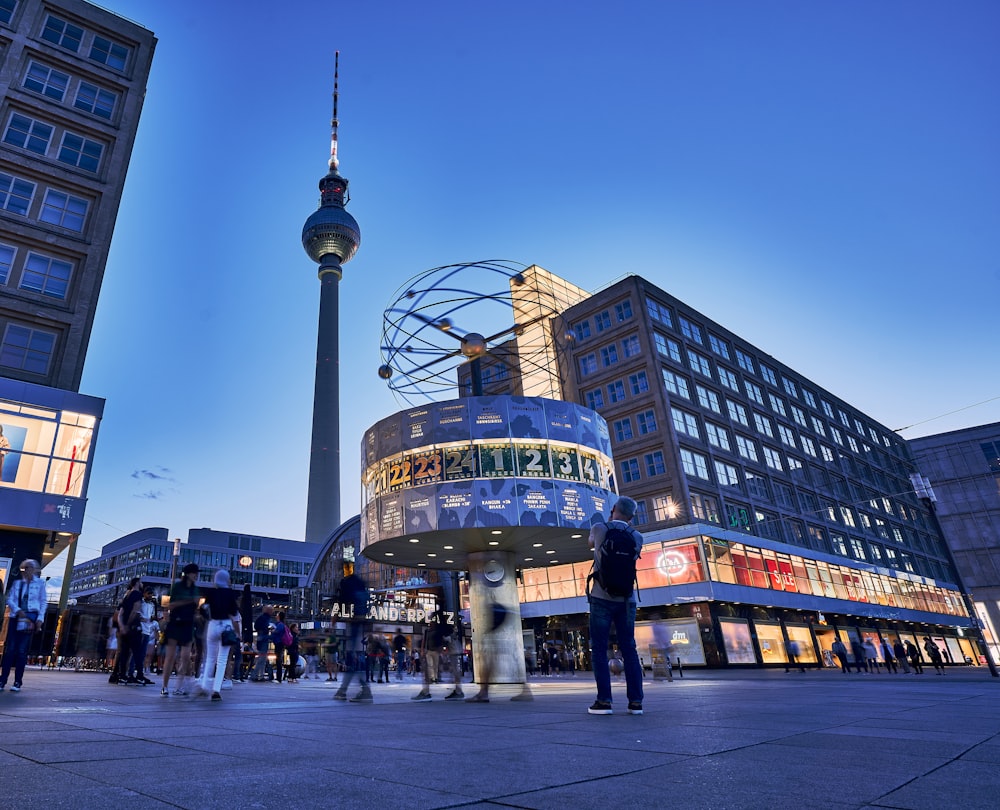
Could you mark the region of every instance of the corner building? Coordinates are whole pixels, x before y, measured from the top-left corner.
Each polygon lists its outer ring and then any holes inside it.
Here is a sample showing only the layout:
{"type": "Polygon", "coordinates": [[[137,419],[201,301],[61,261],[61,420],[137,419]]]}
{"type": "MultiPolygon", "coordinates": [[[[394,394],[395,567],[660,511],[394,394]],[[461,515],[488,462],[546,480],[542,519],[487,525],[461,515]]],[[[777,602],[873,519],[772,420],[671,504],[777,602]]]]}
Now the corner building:
{"type": "MultiPolygon", "coordinates": [[[[835,639],[910,640],[919,646],[924,636],[933,636],[951,663],[981,660],[942,539],[908,479],[917,470],[908,443],[868,416],[641,277],[631,276],[566,309],[552,330],[566,340],[560,361],[563,396],[602,413],[610,427],[619,491],[638,502],[636,524],[646,538],[638,574],[640,592],[637,637],[641,657],[650,665],[653,622],[666,623],[684,664],[713,666],[785,664],[787,641],[798,641],[803,664],[834,666],[830,648],[835,639]]],[[[581,666],[589,665],[585,584],[590,563],[534,568],[530,557],[522,561],[521,610],[539,652],[545,647],[581,666]]],[[[510,377],[502,385],[517,388],[510,377]]]]}
{"type": "Polygon", "coordinates": [[[77,538],[82,528],[89,478],[105,401],[78,393],[113,232],[138,125],[156,41],[150,30],[84,0],[0,0],[0,428],[9,447],[0,456],[0,573],[30,556],[47,565],[68,548],[63,604],[77,538]]]}

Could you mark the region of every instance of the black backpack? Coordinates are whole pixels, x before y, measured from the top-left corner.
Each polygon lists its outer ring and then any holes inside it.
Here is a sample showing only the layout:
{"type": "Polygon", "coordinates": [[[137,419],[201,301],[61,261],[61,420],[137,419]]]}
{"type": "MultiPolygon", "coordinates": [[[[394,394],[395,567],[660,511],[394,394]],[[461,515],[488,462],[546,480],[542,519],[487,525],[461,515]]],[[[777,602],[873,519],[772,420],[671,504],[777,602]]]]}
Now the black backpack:
{"type": "Polygon", "coordinates": [[[620,598],[628,598],[633,594],[634,585],[637,589],[636,562],[639,556],[637,544],[628,528],[618,528],[605,524],[607,528],[605,537],[599,549],[598,559],[587,581],[594,578],[608,595],[620,598]]]}

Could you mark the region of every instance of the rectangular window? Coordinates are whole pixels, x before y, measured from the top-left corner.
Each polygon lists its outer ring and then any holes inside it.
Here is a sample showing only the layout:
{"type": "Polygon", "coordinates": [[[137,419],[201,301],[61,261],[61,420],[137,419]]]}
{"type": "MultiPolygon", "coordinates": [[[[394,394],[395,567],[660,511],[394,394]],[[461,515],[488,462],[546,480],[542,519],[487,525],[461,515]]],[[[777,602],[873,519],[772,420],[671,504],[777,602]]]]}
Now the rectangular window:
{"type": "Polygon", "coordinates": [[[698,520],[718,524],[720,523],[718,502],[715,497],[692,492],[690,496],[692,512],[693,516],[698,520]]]}
{"type": "Polygon", "coordinates": [[[850,419],[847,413],[843,409],[838,409],[838,416],[841,422],[844,427],[851,428],[850,419]]]}
{"type": "Polygon", "coordinates": [[[53,189],[48,189],[45,196],[39,218],[43,222],[60,226],[78,232],[82,232],[88,208],[88,201],[53,189]]]}
{"type": "Polygon", "coordinates": [[[662,369],[662,375],[666,389],[671,393],[689,400],[690,396],[687,380],[683,377],[672,372],[666,369],[662,369]]]}
{"type": "Polygon", "coordinates": [[[664,357],[668,357],[679,364],[681,360],[680,345],[675,341],[666,337],[660,333],[654,331],[654,342],[657,352],[664,357]]]}
{"type": "Polygon", "coordinates": [[[600,348],[602,364],[605,367],[609,367],[617,363],[619,359],[618,356],[617,346],[614,344],[600,348]]]}
{"type": "Polygon", "coordinates": [[[784,402],[781,398],[769,393],[768,396],[769,401],[772,411],[782,416],[787,416],[784,402]]]}
{"type": "Polygon", "coordinates": [[[740,487],[740,479],[738,469],[732,465],[719,461],[715,461],[714,466],[718,483],[723,486],[740,487]]]}
{"type": "Polygon", "coordinates": [[[814,416],[811,419],[812,425],[815,432],[822,436],[826,436],[825,426],[824,422],[820,419],[814,416]]]}
{"type": "Polygon", "coordinates": [[[689,349],[687,352],[689,363],[692,370],[704,376],[711,378],[711,366],[708,359],[697,352],[689,349]]]}
{"type": "Polygon", "coordinates": [[[648,518],[646,502],[643,500],[638,500],[636,503],[636,511],[633,520],[633,524],[638,525],[642,525],[648,522],[648,518]]]}
{"type": "Polygon", "coordinates": [[[735,392],[739,393],[740,391],[739,382],[737,376],[731,371],[721,366],[717,366],[720,382],[726,387],[735,392]]]}
{"type": "Polygon", "coordinates": [[[779,423],[778,426],[778,430],[780,441],[787,446],[797,448],[794,431],[789,428],[779,423]]]}
{"type": "Polygon", "coordinates": [[[596,354],[592,352],[586,355],[581,356],[578,361],[581,376],[587,376],[596,372],[598,367],[597,364],[596,354]]]}
{"type": "Polygon", "coordinates": [[[737,451],[740,456],[752,462],[759,463],[759,458],[755,442],[751,439],[737,434],[736,439],[737,451]]]}
{"type": "Polygon", "coordinates": [[[673,322],[670,310],[664,305],[647,296],[646,301],[647,312],[651,319],[668,327],[673,329],[673,322]]]}
{"type": "Polygon", "coordinates": [[[53,127],[14,112],[9,121],[3,140],[6,143],[43,155],[47,152],[53,132],[53,127]]]}
{"type": "Polygon", "coordinates": [[[698,427],[698,422],[695,416],[677,408],[671,408],[671,416],[674,427],[677,432],[700,440],[700,433],[698,427]]]}
{"type": "Polygon", "coordinates": [[[633,437],[632,425],[630,418],[625,418],[620,420],[616,420],[613,424],[616,440],[620,442],[634,438],[633,437]]]}
{"type": "Polygon", "coordinates": [[[753,358],[747,354],[738,349],[735,350],[738,364],[744,371],[751,373],[756,373],[753,358]]]}
{"type": "Polygon", "coordinates": [[[782,462],[780,454],[775,450],[765,445],[763,448],[764,459],[767,466],[777,471],[782,472],[783,470],[782,462]]]}
{"type": "Polygon", "coordinates": [[[749,471],[745,471],[745,480],[748,493],[753,496],[761,499],[770,500],[770,495],[767,483],[767,479],[763,476],[749,471]]]}
{"type": "Polygon", "coordinates": [[[574,333],[577,340],[582,341],[590,337],[591,333],[589,320],[583,320],[573,325],[574,333]]]}
{"type": "Polygon", "coordinates": [[[640,480],[640,476],[638,460],[635,458],[620,461],[620,469],[623,482],[628,483],[640,480]]]}
{"type": "Polygon", "coordinates": [[[808,473],[807,473],[803,463],[795,457],[788,455],[786,458],[789,472],[793,479],[802,482],[808,482],[808,473]]]}
{"type": "Polygon", "coordinates": [[[611,322],[610,315],[608,310],[604,310],[594,316],[596,331],[599,333],[611,328],[611,322]]]}
{"type": "Polygon", "coordinates": [[[817,407],[815,398],[813,393],[807,389],[803,388],[802,391],[803,398],[809,406],[815,409],[817,407]]]}
{"type": "Polygon", "coordinates": [[[727,400],[727,408],[731,420],[744,426],[749,427],[748,411],[740,404],[729,400],[727,400]]]}
{"type": "Polygon", "coordinates": [[[13,264],[16,253],[16,249],[11,245],[0,244],[0,284],[6,284],[13,264]]]}
{"type": "Polygon", "coordinates": [[[757,431],[771,438],[774,437],[773,427],[770,419],[758,413],[754,412],[754,420],[757,431]]]}
{"type": "Polygon", "coordinates": [[[647,392],[649,389],[648,379],[645,371],[642,371],[629,376],[630,387],[633,395],[638,395],[647,392]]]}
{"type": "Polygon", "coordinates": [[[72,264],[61,260],[39,254],[29,252],[19,286],[22,289],[40,293],[54,298],[65,299],[72,270],[72,264]]]}
{"type": "Polygon", "coordinates": [[[707,439],[710,445],[729,452],[732,452],[728,433],[726,429],[721,426],[706,420],[705,424],[707,439]]]}
{"type": "Polygon", "coordinates": [[[648,477],[665,474],[665,465],[664,456],[662,451],[655,451],[651,453],[644,454],[644,459],[648,477]]]}
{"type": "Polygon", "coordinates": [[[637,424],[640,435],[644,435],[657,432],[657,424],[655,414],[653,410],[647,410],[636,415],[637,424]]]}
{"type": "Polygon", "coordinates": [[[117,94],[103,89],[87,82],[81,81],[77,93],[74,105],[77,108],[108,120],[112,119],[117,103],[118,98],[117,94]]]}
{"type": "Polygon", "coordinates": [[[625,391],[622,381],[618,380],[607,385],[608,399],[610,403],[617,403],[625,400],[625,391]]]}
{"type": "Polygon", "coordinates": [[[17,369],[41,375],[47,375],[55,343],[55,334],[8,323],[0,349],[0,366],[17,369]]]}
{"type": "Polygon", "coordinates": [[[844,444],[843,436],[841,432],[838,428],[831,426],[830,429],[831,435],[833,439],[838,445],[843,446],[844,444]]]}
{"type": "Polygon", "coordinates": [[[816,457],[817,454],[814,442],[809,438],[805,436],[801,437],[802,448],[805,452],[811,456],[816,457]]]}
{"type": "Polygon", "coordinates": [[[788,486],[777,481],[774,481],[773,484],[775,503],[788,509],[795,509],[792,489],[788,486]]]}
{"type": "Polygon", "coordinates": [[[30,90],[61,102],[64,97],[69,81],[69,75],[34,61],[29,61],[28,70],[23,83],[24,87],[30,90]]]}
{"type": "Polygon", "coordinates": [[[17,0],[0,0],[0,22],[6,23],[10,23],[17,5],[17,0]]]}
{"type": "Polygon", "coordinates": [[[782,384],[787,395],[793,398],[797,398],[798,395],[795,382],[783,376],[782,379],[782,384]]]}
{"type": "Polygon", "coordinates": [[[748,398],[760,405],[764,405],[764,401],[762,389],[755,384],[749,381],[745,381],[745,386],[748,398]]]}
{"type": "Polygon", "coordinates": [[[615,309],[616,317],[618,322],[623,322],[633,317],[633,314],[630,300],[627,299],[615,305],[615,309]]]}
{"type": "Polygon", "coordinates": [[[791,408],[792,416],[795,422],[802,427],[808,427],[808,423],[804,411],[796,406],[792,405],[791,408]]]}
{"type": "Polygon", "coordinates": [[[0,209],[23,216],[27,215],[36,187],[34,183],[0,172],[0,209]]]}
{"type": "Polygon", "coordinates": [[[83,30],[78,27],[49,14],[41,35],[42,39],[76,53],[79,49],[83,35],[83,30]]]}
{"type": "Polygon", "coordinates": [[[57,158],[60,162],[92,172],[97,172],[103,152],[103,145],[98,142],[66,131],[63,136],[62,143],[57,158]]]}
{"type": "Polygon", "coordinates": [[[597,411],[604,407],[604,402],[603,391],[600,389],[596,389],[586,392],[585,396],[588,408],[592,410],[597,411]]]}
{"type": "Polygon", "coordinates": [[[764,380],[774,386],[777,386],[776,377],[774,371],[764,364],[760,364],[760,374],[764,380]]]}
{"type": "Polygon", "coordinates": [[[709,344],[712,351],[717,355],[729,361],[730,357],[728,344],[720,338],[710,333],[709,334],[709,344]]]}
{"type": "Polygon", "coordinates": [[[95,36],[91,48],[89,56],[91,60],[105,65],[119,71],[125,71],[131,49],[121,44],[100,36],[95,36]]]}
{"type": "Polygon", "coordinates": [[[696,390],[698,402],[702,407],[717,413],[721,414],[721,407],[719,397],[716,393],[702,386],[697,385],[696,390]]]}
{"type": "Polygon", "coordinates": [[[829,402],[822,400],[821,401],[822,410],[828,418],[833,419],[834,417],[833,411],[832,407],[829,402]]]}
{"type": "Polygon", "coordinates": [[[704,342],[702,331],[700,326],[694,323],[682,316],[678,316],[681,333],[690,340],[700,345],[704,342]]]}
{"type": "Polygon", "coordinates": [[[688,475],[706,480],[710,480],[708,470],[707,458],[703,455],[681,448],[680,453],[683,471],[688,475]]]}
{"type": "Polygon", "coordinates": [[[633,335],[622,340],[622,344],[623,356],[627,358],[637,356],[640,354],[640,345],[638,337],[639,336],[633,335]]]}

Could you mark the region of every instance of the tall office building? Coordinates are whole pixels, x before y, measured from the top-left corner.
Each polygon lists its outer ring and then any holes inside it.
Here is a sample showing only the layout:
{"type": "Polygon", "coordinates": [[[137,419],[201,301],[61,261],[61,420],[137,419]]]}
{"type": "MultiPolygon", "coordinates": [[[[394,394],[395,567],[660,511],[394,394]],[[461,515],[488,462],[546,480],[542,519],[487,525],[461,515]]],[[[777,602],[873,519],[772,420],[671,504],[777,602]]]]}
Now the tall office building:
{"type": "Polygon", "coordinates": [[[936,498],[936,510],[945,540],[949,545],[966,588],[971,592],[978,617],[983,627],[995,661],[1000,660],[1000,493],[1000,422],[913,439],[909,443],[921,475],[928,479],[936,498]]]}
{"type": "Polygon", "coordinates": [[[0,0],[0,353],[0,461],[0,566],[36,556],[45,564],[72,542],[81,529],[92,454],[104,401],[78,393],[90,335],[156,41],[150,30],[82,0],[0,0]]]}
{"type": "MultiPolygon", "coordinates": [[[[668,623],[689,664],[784,663],[788,641],[798,642],[804,661],[829,663],[833,638],[922,642],[924,634],[933,636],[950,661],[979,657],[944,543],[908,478],[917,471],[908,442],[851,405],[641,277],[630,276],[564,310],[553,334],[567,337],[559,356],[564,398],[586,405],[606,417],[611,433],[619,490],[638,502],[637,522],[648,540],[640,564],[640,646],[650,643],[654,620],[668,623]]],[[[585,655],[587,563],[536,568],[540,561],[524,558],[521,613],[537,632],[585,655]]],[[[517,390],[517,382],[494,378],[486,393],[517,390]]]]}

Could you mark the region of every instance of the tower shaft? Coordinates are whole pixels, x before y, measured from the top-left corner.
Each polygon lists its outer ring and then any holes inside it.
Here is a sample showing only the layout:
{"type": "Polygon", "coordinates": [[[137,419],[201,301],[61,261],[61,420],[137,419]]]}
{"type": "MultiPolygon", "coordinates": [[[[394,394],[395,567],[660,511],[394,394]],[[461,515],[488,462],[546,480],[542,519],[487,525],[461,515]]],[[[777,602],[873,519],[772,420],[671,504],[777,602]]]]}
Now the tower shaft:
{"type": "Polygon", "coordinates": [[[321,290],[313,410],[312,433],[305,541],[318,543],[324,542],[340,522],[339,349],[339,266],[335,269],[325,266],[320,269],[321,290]]]}

